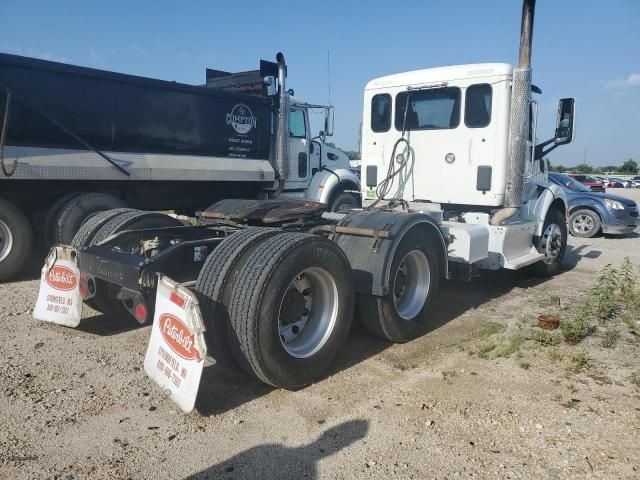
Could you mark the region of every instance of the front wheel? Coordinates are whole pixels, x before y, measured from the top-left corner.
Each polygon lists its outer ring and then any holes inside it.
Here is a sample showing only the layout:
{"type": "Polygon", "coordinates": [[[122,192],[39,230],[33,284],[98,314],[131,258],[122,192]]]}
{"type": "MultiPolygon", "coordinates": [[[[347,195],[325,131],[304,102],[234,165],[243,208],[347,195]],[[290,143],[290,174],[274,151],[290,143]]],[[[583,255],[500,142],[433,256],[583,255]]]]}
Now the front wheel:
{"type": "Polygon", "coordinates": [[[582,238],[590,238],[596,235],[600,231],[601,225],[601,221],[599,215],[591,210],[585,209],[581,209],[572,213],[569,220],[569,229],[572,235],[582,238]]]}
{"type": "Polygon", "coordinates": [[[361,207],[361,202],[360,198],[357,194],[349,192],[339,192],[332,200],[329,205],[329,211],[334,212],[338,212],[342,210],[346,210],[353,209],[361,207]]]}
{"type": "Polygon", "coordinates": [[[548,211],[543,227],[543,232],[538,242],[538,251],[544,254],[544,258],[532,266],[533,273],[538,276],[553,276],[560,272],[562,262],[566,251],[568,234],[567,229],[566,218],[562,212],[555,208],[553,208],[548,211]]]}

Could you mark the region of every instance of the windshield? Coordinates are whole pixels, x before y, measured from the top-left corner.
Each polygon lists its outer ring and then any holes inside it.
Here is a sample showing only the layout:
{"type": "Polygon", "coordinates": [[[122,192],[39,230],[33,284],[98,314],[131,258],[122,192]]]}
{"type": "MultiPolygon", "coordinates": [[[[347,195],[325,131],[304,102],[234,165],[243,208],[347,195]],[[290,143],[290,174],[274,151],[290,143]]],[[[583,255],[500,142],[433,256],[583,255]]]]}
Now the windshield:
{"type": "Polygon", "coordinates": [[[572,191],[577,191],[590,192],[591,190],[573,178],[563,174],[558,174],[554,173],[549,175],[550,179],[556,183],[572,191]]]}

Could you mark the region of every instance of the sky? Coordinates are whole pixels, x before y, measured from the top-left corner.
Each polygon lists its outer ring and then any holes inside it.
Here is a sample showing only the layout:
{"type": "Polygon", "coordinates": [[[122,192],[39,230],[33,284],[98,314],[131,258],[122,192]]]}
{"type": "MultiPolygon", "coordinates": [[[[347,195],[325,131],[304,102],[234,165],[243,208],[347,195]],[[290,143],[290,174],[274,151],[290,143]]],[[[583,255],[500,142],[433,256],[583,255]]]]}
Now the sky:
{"type": "MultiPolygon", "coordinates": [[[[335,107],[335,136],[330,140],[343,149],[357,151],[364,85],[371,79],[392,73],[446,65],[486,62],[517,63],[521,0],[444,0],[362,1],[280,2],[231,1],[62,0],[56,1],[4,0],[0,1],[0,51],[102,69],[193,84],[204,83],[205,67],[229,71],[257,70],[260,57],[272,61],[278,51],[284,52],[289,68],[288,85],[300,98],[312,103],[332,103],[335,107]]],[[[538,137],[540,141],[552,137],[558,98],[575,97],[577,105],[576,136],[573,144],[559,148],[550,154],[551,163],[573,166],[585,160],[593,166],[617,165],[632,157],[640,162],[640,0],[537,0],[532,60],[533,82],[541,88],[538,137]]]]}

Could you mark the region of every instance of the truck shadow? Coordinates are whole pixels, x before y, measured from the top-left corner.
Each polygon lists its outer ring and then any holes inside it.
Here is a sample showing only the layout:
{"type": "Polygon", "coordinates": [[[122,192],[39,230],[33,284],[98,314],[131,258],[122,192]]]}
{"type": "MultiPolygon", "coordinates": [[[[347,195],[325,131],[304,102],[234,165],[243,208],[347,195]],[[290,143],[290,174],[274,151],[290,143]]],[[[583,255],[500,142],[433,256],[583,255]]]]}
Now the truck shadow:
{"type": "Polygon", "coordinates": [[[124,333],[145,327],[137,322],[132,316],[126,317],[114,317],[105,315],[99,312],[95,311],[84,305],[83,315],[88,309],[94,315],[83,317],[79,325],[76,329],[86,333],[101,336],[110,336],[124,333]]]}
{"type": "Polygon", "coordinates": [[[567,271],[571,270],[576,267],[582,258],[588,258],[592,259],[599,258],[602,254],[601,250],[596,250],[590,249],[590,246],[586,245],[581,245],[576,247],[568,245],[563,264],[563,271],[567,271]]]}
{"type": "MultiPolygon", "coordinates": [[[[475,309],[508,293],[515,288],[529,288],[544,283],[547,279],[534,277],[523,271],[503,271],[496,272],[484,272],[481,278],[469,283],[450,281],[442,282],[433,310],[432,322],[426,335],[454,320],[469,310],[475,309]]],[[[206,416],[221,414],[269,393],[274,389],[258,381],[238,369],[234,372],[213,365],[204,369],[196,404],[196,408],[201,415],[206,416]]],[[[365,361],[381,353],[393,345],[366,333],[355,320],[354,326],[345,346],[341,349],[325,377],[331,376],[365,361]]]]}
{"type": "Polygon", "coordinates": [[[186,480],[228,479],[232,478],[245,480],[256,479],[307,479],[311,480],[319,478],[318,469],[318,462],[365,438],[369,428],[369,422],[365,420],[352,420],[340,424],[325,431],[315,440],[309,444],[298,447],[290,447],[280,444],[262,444],[243,451],[232,457],[218,464],[187,477],[186,480]]]}

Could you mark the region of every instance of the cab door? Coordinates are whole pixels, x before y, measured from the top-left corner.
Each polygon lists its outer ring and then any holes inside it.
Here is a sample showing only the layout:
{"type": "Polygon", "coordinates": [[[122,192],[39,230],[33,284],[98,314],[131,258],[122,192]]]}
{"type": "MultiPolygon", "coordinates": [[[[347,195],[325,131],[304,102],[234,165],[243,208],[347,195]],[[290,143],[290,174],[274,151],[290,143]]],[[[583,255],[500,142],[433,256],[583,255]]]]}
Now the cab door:
{"type": "Polygon", "coordinates": [[[289,176],[287,183],[287,188],[303,188],[309,181],[311,175],[310,168],[310,158],[309,154],[310,146],[309,130],[307,113],[306,109],[298,108],[292,106],[289,116],[289,176]]]}

